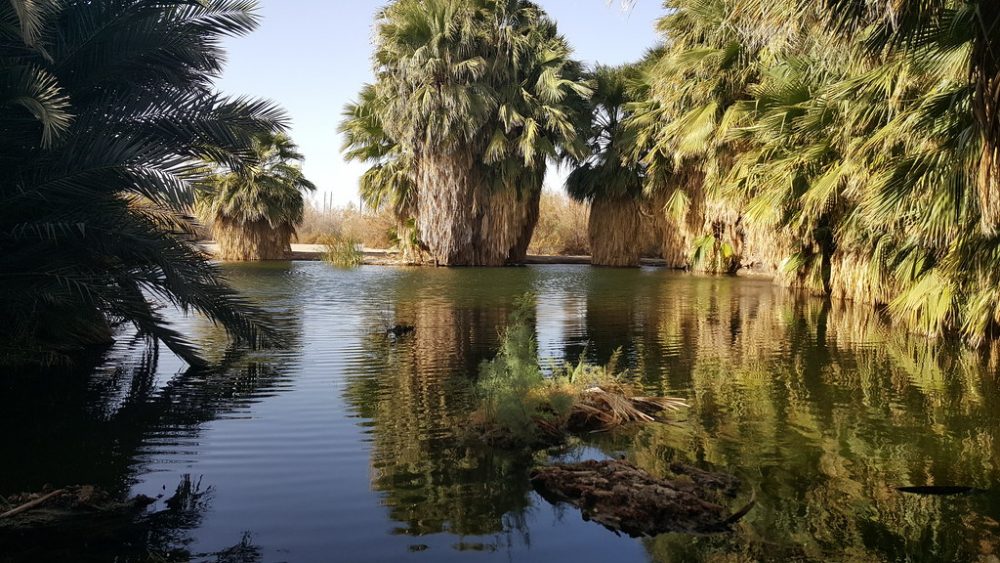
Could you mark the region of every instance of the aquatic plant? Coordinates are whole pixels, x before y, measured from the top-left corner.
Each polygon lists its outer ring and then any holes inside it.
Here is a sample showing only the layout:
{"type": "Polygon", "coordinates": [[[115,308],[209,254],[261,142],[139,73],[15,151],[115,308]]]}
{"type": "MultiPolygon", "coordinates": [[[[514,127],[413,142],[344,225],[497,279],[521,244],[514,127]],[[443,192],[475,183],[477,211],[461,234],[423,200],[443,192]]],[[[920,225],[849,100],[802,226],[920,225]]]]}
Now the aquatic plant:
{"type": "Polygon", "coordinates": [[[364,263],[364,253],[358,249],[358,243],[356,240],[339,236],[330,236],[321,242],[325,249],[322,256],[324,261],[335,266],[342,268],[352,268],[360,266],[364,263]]]}
{"type": "Polygon", "coordinates": [[[488,439],[520,445],[536,445],[561,441],[567,432],[603,430],[634,422],[652,422],[659,413],[684,407],[681,399],[640,397],[638,388],[631,382],[628,372],[617,372],[620,351],[616,352],[606,366],[590,365],[583,356],[575,363],[548,362],[550,369],[543,369],[537,354],[537,345],[529,318],[532,297],[524,297],[504,334],[498,355],[480,366],[477,388],[480,405],[474,416],[478,425],[485,430],[488,439]]]}

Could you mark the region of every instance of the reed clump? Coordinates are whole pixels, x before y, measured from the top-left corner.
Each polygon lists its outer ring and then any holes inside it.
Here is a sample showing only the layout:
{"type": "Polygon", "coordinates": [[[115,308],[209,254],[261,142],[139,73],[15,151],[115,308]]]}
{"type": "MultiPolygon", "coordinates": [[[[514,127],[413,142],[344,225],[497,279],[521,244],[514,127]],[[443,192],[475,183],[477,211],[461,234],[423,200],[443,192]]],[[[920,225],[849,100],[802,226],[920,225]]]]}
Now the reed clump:
{"type": "Polygon", "coordinates": [[[364,254],[359,248],[359,242],[351,238],[335,236],[330,236],[323,239],[321,243],[325,248],[323,255],[323,260],[328,263],[341,268],[353,268],[363,265],[364,261],[364,254]]]}

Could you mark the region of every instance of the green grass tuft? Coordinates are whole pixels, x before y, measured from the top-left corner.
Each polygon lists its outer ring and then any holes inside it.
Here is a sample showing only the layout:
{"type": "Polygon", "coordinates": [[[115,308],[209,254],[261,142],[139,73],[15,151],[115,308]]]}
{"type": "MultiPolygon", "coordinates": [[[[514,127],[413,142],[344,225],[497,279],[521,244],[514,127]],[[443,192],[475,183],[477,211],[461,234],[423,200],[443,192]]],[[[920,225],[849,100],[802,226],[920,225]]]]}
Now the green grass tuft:
{"type": "Polygon", "coordinates": [[[341,237],[331,237],[326,238],[322,243],[325,247],[325,251],[323,255],[323,260],[328,263],[341,268],[353,268],[363,265],[364,261],[364,253],[358,249],[358,242],[352,239],[341,237]]]}

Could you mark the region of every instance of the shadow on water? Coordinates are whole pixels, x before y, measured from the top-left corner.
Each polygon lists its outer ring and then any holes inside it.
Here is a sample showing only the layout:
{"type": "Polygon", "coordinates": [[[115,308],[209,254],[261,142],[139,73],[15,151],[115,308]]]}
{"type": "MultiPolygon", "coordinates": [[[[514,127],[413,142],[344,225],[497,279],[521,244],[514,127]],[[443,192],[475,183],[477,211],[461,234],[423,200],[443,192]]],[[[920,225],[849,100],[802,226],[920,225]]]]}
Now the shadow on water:
{"type": "MultiPolygon", "coordinates": [[[[116,345],[93,364],[49,370],[25,370],[0,378],[0,450],[16,462],[3,464],[0,496],[77,485],[92,485],[121,501],[126,500],[137,477],[148,470],[143,452],[151,442],[173,444],[176,449],[197,438],[205,424],[280,391],[288,378],[277,371],[278,355],[289,355],[289,351],[250,354],[229,348],[222,330],[200,318],[178,319],[178,323],[201,342],[218,367],[211,369],[187,369],[174,357],[123,330],[116,345]]],[[[187,549],[211,504],[213,486],[186,474],[172,494],[161,494],[149,509],[128,517],[87,518],[79,525],[73,523],[18,529],[0,529],[0,561],[64,560],[68,561],[147,560],[187,561],[193,558],[215,561],[261,561],[260,548],[254,545],[249,531],[235,545],[217,553],[192,553],[187,549]]],[[[280,329],[290,336],[290,348],[297,347],[301,329],[296,308],[270,304],[280,329]]],[[[287,268],[276,268],[267,273],[256,272],[249,281],[255,285],[268,275],[282,277],[287,268]]],[[[236,286],[248,282],[236,272],[236,286]]]]}
{"type": "MultiPolygon", "coordinates": [[[[138,364],[89,375],[65,372],[58,377],[23,374],[0,381],[0,401],[4,422],[0,436],[0,449],[19,459],[5,467],[0,495],[77,485],[93,485],[124,502],[134,478],[145,471],[141,453],[149,440],[183,440],[198,434],[200,426],[237,407],[245,397],[275,385],[281,379],[270,367],[254,362],[222,372],[186,371],[157,386],[157,353],[147,350],[138,364]]],[[[164,493],[149,509],[137,513],[97,515],[22,529],[0,528],[0,561],[64,560],[68,561],[147,560],[186,561],[195,556],[210,557],[216,554],[194,554],[186,549],[210,505],[213,487],[187,475],[171,495],[164,493]]],[[[220,561],[261,561],[248,532],[238,544],[218,554],[220,561]]]]}

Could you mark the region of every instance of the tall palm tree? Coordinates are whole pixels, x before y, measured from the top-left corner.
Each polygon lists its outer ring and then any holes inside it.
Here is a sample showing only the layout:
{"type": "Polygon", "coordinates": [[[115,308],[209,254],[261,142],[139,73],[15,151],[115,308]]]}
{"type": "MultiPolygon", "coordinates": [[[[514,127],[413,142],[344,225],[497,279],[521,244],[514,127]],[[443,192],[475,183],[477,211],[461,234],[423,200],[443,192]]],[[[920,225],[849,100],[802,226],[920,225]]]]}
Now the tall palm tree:
{"type": "Polygon", "coordinates": [[[727,0],[672,0],[668,4],[672,10],[657,23],[664,45],[649,56],[645,64],[648,89],[645,99],[636,104],[630,124],[636,131],[636,147],[647,170],[646,192],[665,214],[662,232],[662,255],[675,263],[681,255],[691,267],[720,273],[733,273],[745,266],[765,267],[765,263],[779,261],[767,256],[770,245],[756,245],[756,233],[747,232],[741,202],[721,193],[721,186],[735,155],[743,149],[730,139],[730,130],[740,122],[737,102],[746,98],[748,89],[760,75],[762,42],[747,40],[735,17],[740,12],[736,4],[727,0]]]}
{"type": "Polygon", "coordinates": [[[284,114],[268,103],[223,97],[214,92],[212,82],[222,69],[221,37],[251,32],[257,23],[253,2],[222,0],[194,2],[183,0],[15,0],[0,5],[0,127],[5,132],[0,138],[0,258],[0,363],[62,361],[87,346],[108,343],[120,323],[131,323],[142,336],[165,345],[192,364],[202,363],[192,342],[169,327],[159,309],[164,304],[203,314],[225,327],[234,338],[259,345],[274,337],[260,313],[236,295],[206,256],[176,235],[192,228],[181,216],[191,203],[191,185],[203,179],[203,161],[210,160],[240,171],[254,165],[253,140],[260,131],[276,131],[284,125],[284,114]]]}
{"type": "Polygon", "coordinates": [[[977,345],[1000,333],[1000,243],[991,226],[990,108],[983,108],[991,58],[981,50],[996,30],[992,4],[985,8],[974,2],[801,2],[797,0],[677,1],[667,22],[698,21],[713,13],[721,24],[692,34],[673,32],[673,60],[665,59],[648,105],[673,116],[698,100],[689,93],[718,90],[712,85],[738,85],[703,127],[686,128],[683,116],[662,127],[649,127],[652,164],[700,156],[685,147],[710,147],[715,169],[705,168],[716,193],[702,199],[708,207],[714,200],[737,211],[743,233],[765,232],[785,256],[782,280],[804,285],[820,293],[883,305],[895,320],[910,329],[933,335],[956,331],[977,345]],[[732,72],[701,74],[688,63],[711,64],[728,44],[743,46],[732,72]],[[682,130],[705,134],[708,142],[686,143],[682,130]],[[731,39],[721,44],[712,29],[727,33],[731,39]]]}
{"type": "Polygon", "coordinates": [[[415,192],[415,215],[420,238],[436,262],[443,265],[501,265],[523,259],[537,216],[538,200],[547,162],[564,151],[577,152],[584,148],[577,135],[583,101],[590,91],[581,79],[580,65],[569,58],[570,50],[552,22],[536,4],[523,0],[396,0],[382,11],[377,22],[375,63],[376,79],[368,106],[379,112],[378,122],[394,152],[404,157],[415,192]]]}
{"type": "Polygon", "coordinates": [[[640,241],[647,235],[642,206],[645,170],[633,157],[632,136],[626,125],[630,116],[629,104],[634,102],[633,92],[639,79],[640,70],[634,66],[613,67],[599,66],[592,73],[594,92],[591,98],[592,125],[587,140],[590,150],[587,157],[578,162],[567,178],[566,187],[572,198],[591,203],[589,233],[593,264],[602,266],[637,267],[644,249],[640,241]]]}
{"type": "Polygon", "coordinates": [[[214,237],[219,246],[219,259],[233,261],[284,260],[290,256],[290,242],[303,218],[305,204],[302,192],[315,190],[315,186],[306,179],[299,164],[304,158],[290,138],[282,133],[264,133],[253,140],[253,150],[256,164],[248,169],[213,176],[209,182],[198,190],[195,205],[198,216],[211,226],[214,237]]]}

